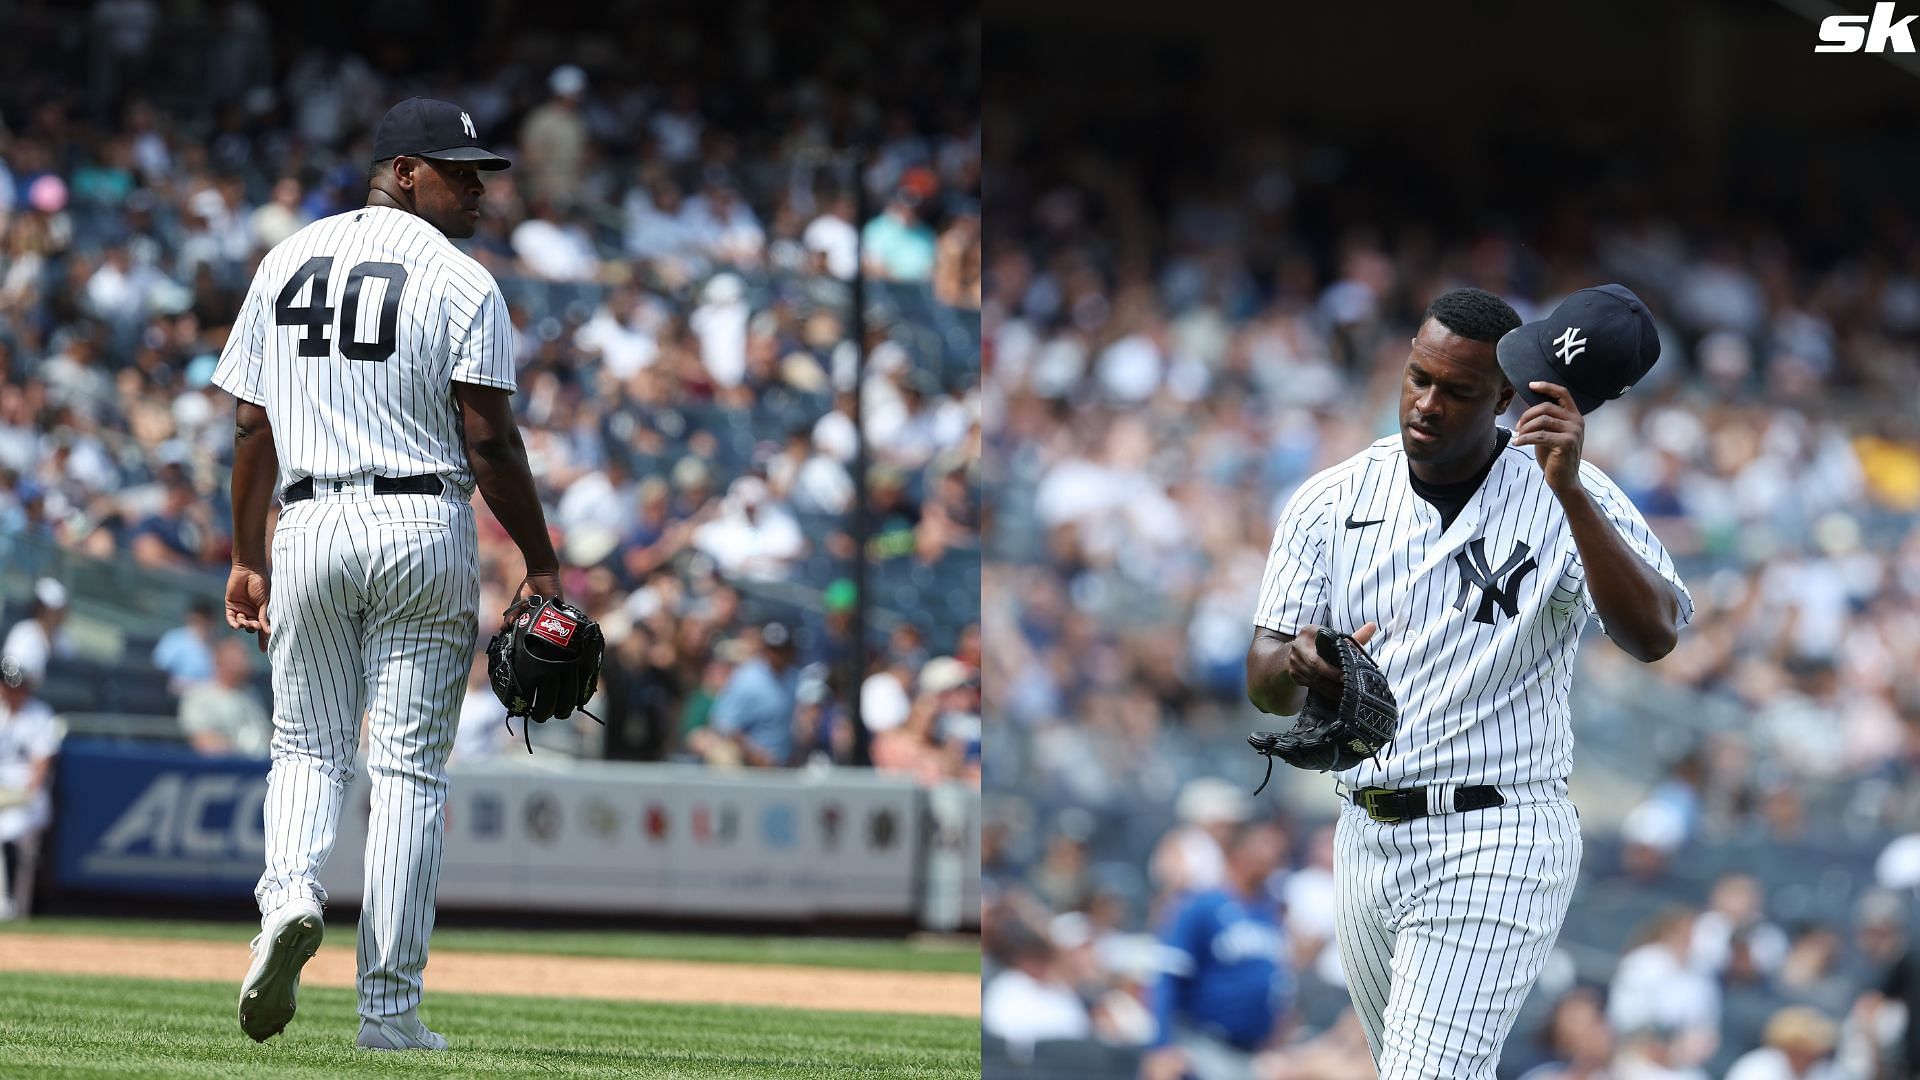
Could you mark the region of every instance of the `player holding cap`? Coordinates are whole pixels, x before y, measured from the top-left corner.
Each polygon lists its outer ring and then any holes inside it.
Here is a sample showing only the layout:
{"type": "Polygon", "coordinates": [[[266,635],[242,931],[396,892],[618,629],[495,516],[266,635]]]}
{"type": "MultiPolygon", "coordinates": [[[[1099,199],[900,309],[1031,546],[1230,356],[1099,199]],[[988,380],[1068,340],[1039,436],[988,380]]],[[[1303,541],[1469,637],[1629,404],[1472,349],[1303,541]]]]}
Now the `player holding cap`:
{"type": "Polygon", "coordinates": [[[1494,295],[1470,288],[1443,294],[1427,309],[1406,363],[1400,398],[1401,431],[1305,482],[1289,501],[1276,530],[1256,612],[1247,665],[1251,700],[1268,714],[1298,714],[1307,696],[1341,699],[1342,675],[1314,646],[1320,626],[1351,632],[1385,676],[1400,711],[1390,740],[1376,755],[1336,774],[1342,808],[1336,831],[1337,939],[1348,985],[1382,1080],[1494,1077],[1500,1048],[1565,919],[1582,852],[1578,818],[1566,795],[1573,742],[1568,701],[1575,650],[1589,615],[1636,660],[1654,662],[1671,651],[1693,605],[1667,554],[1630,502],[1602,471],[1581,459],[1585,414],[1625,392],[1655,364],[1660,347],[1651,317],[1629,289],[1610,284],[1573,293],[1546,320],[1526,325],[1494,295]],[[1496,423],[1516,394],[1528,407],[1511,432],[1496,423]]]}
{"type": "Polygon", "coordinates": [[[483,188],[478,171],[505,169],[509,162],[480,147],[470,115],[449,102],[413,97],[391,109],[376,128],[367,205],[308,225],[272,249],[261,263],[212,380],[238,399],[232,485],[234,557],[225,600],[229,625],[257,633],[271,656],[275,712],[265,822],[265,869],[255,893],[264,919],[239,1000],[240,1026],[257,1041],[282,1031],[294,1013],[300,970],[322,941],[325,893],[316,876],[332,850],[366,712],[372,794],[358,947],[360,1047],[443,1050],[448,1044],[417,1017],[440,864],[448,759],[479,630],[477,544],[470,495],[476,485],[527,561],[520,594],[559,598],[558,568],[509,401],[517,377],[507,303],[490,273],[448,241],[473,234],[483,188]],[[264,530],[275,493],[284,505],[272,542],[271,579],[264,530]]]}

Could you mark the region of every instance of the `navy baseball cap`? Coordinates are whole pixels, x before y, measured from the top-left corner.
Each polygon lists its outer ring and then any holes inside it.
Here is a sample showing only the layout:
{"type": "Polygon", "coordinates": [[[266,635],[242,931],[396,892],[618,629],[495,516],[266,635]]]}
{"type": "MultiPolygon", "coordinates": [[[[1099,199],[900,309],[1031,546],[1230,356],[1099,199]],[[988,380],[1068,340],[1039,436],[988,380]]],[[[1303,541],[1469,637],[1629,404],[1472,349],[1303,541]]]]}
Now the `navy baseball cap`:
{"type": "Polygon", "coordinates": [[[511,166],[508,160],[477,145],[477,130],[469,113],[451,102],[423,97],[412,97],[397,104],[386,113],[375,130],[373,142],[373,161],[382,161],[402,155],[444,161],[470,163],[480,170],[502,170],[511,166]]]}
{"type": "Polygon", "coordinates": [[[1495,347],[1499,364],[1521,400],[1530,407],[1547,399],[1530,389],[1530,382],[1543,381],[1567,387],[1581,414],[1590,413],[1609,400],[1620,397],[1650,371],[1660,355],[1658,334],[1647,308],[1633,292],[1620,284],[1608,284],[1576,291],[1560,303],[1546,319],[1524,324],[1505,334],[1495,347]]]}

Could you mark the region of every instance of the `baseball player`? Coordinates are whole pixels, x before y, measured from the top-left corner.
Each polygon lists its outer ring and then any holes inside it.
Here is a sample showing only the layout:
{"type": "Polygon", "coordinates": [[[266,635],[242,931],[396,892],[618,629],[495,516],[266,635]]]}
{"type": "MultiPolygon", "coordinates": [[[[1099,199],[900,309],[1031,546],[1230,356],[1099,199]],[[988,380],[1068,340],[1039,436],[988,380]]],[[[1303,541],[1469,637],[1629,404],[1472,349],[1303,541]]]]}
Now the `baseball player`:
{"type": "Polygon", "coordinates": [[[1279,905],[1268,889],[1268,879],[1285,860],[1285,835],[1271,822],[1258,821],[1235,825],[1226,845],[1222,884],[1187,895],[1162,931],[1162,943],[1172,969],[1163,976],[1154,998],[1158,1038],[1141,1071],[1142,1080],[1175,1080],[1190,1076],[1205,1080],[1253,1080],[1256,1074],[1255,1055],[1281,1035],[1294,991],[1279,905]]]}
{"type": "Polygon", "coordinates": [[[224,608],[231,627],[256,633],[271,659],[275,709],[265,824],[265,870],[255,891],[264,920],[239,1000],[241,1027],[257,1041],[281,1031],[293,1015],[300,970],[322,940],[325,893],[316,877],[334,843],[365,711],[372,792],[358,948],[359,1046],[376,1049],[445,1049],[447,1042],[416,1017],[440,866],[447,763],[479,630],[475,523],[469,499],[476,485],[525,558],[528,573],[518,593],[559,597],[558,566],[509,402],[517,378],[507,303],[489,273],[449,241],[473,235],[483,186],[478,171],[505,169],[508,161],[478,146],[470,115],[445,101],[414,97],[393,107],[376,128],[366,206],[313,223],[274,247],[263,259],[217,366],[213,382],[238,398],[232,488],[235,546],[224,608]],[[268,555],[265,520],[276,492],[283,506],[268,555]]]}
{"type": "Polygon", "coordinates": [[[1625,287],[1609,285],[1575,292],[1544,321],[1525,325],[1498,297],[1472,288],[1445,293],[1426,312],[1406,363],[1399,404],[1401,431],[1307,481],[1291,498],[1278,523],[1259,598],[1247,664],[1251,700],[1268,714],[1297,714],[1308,691],[1340,699],[1341,673],[1313,648],[1320,626],[1353,632],[1385,674],[1402,708],[1392,740],[1374,759],[1336,774],[1342,805],[1336,831],[1337,942],[1353,1000],[1383,1080],[1493,1078],[1501,1046],[1561,927],[1582,853],[1577,814],[1567,798],[1572,742],[1568,700],[1575,648],[1589,616],[1628,654],[1650,663],[1670,652],[1693,604],[1668,555],[1631,503],[1602,471],[1581,459],[1584,415],[1632,386],[1658,359],[1657,333],[1643,304],[1625,287]],[[1517,393],[1528,407],[1511,431],[1496,424],[1517,393]]]}

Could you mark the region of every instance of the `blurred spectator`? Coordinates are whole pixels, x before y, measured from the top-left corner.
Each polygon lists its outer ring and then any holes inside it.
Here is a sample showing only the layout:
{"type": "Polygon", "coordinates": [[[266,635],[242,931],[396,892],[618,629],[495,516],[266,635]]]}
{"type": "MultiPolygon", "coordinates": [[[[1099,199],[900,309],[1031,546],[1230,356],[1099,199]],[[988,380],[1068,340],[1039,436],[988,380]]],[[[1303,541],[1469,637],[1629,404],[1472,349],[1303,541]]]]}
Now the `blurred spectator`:
{"type": "Polygon", "coordinates": [[[0,655],[13,659],[35,686],[43,684],[52,661],[73,657],[75,650],[71,637],[63,625],[67,614],[68,597],[66,588],[53,578],[42,578],[35,581],[32,606],[29,615],[11,628],[0,648],[0,655]]]}
{"type": "Polygon", "coordinates": [[[1696,916],[1692,910],[1675,907],[1658,914],[1637,936],[1635,946],[1622,956],[1607,995],[1609,1024],[1627,1039],[1629,1053],[1646,1059],[1640,1075],[1656,1067],[1688,1069],[1709,1060],[1718,1047],[1722,1002],[1721,991],[1712,979],[1690,967],[1689,953],[1696,916]]]}
{"type": "Polygon", "coordinates": [[[880,729],[873,737],[871,756],[875,769],[912,776],[928,786],[942,779],[969,776],[977,780],[981,737],[977,687],[965,665],[949,656],[928,661],[921,669],[917,694],[912,700],[905,722],[880,729]]]}
{"type": "Polygon", "coordinates": [[[33,697],[34,677],[10,656],[0,656],[0,920],[26,916],[29,910],[42,834],[51,821],[51,790],[53,761],[64,733],[49,706],[33,697]]]}
{"type": "Polygon", "coordinates": [[[1693,965],[1706,973],[1727,979],[1736,937],[1743,940],[1756,971],[1763,976],[1771,976],[1785,959],[1788,946],[1786,934],[1777,926],[1765,919],[1764,894],[1758,880],[1747,874],[1728,874],[1715,882],[1706,908],[1695,920],[1690,955],[1693,965]]]}
{"type": "Polygon", "coordinates": [[[760,266],[766,242],[766,234],[755,214],[741,199],[731,180],[722,175],[710,175],[699,194],[687,200],[682,212],[682,218],[693,232],[697,242],[720,264],[740,269],[760,266]]]}
{"type": "Polygon", "coordinates": [[[941,302],[959,308],[978,309],[981,303],[982,273],[980,243],[980,222],[977,208],[969,207],[966,211],[956,215],[939,235],[932,278],[934,295],[941,302]]]}
{"type": "Polygon", "coordinates": [[[746,346],[750,307],[744,299],[744,289],[739,278],[731,273],[722,273],[712,278],[704,287],[702,304],[689,316],[689,325],[699,340],[701,360],[707,372],[719,387],[731,388],[741,384],[746,368],[746,346]]]}
{"type": "Polygon", "coordinates": [[[607,708],[608,722],[603,744],[604,756],[610,760],[663,761],[676,734],[674,707],[679,698],[681,677],[673,643],[660,639],[649,625],[636,624],[610,646],[603,671],[603,686],[608,697],[607,708]]]}
{"type": "Polygon", "coordinates": [[[835,688],[839,681],[833,674],[803,675],[796,692],[797,708],[794,724],[795,744],[801,760],[809,764],[821,762],[846,763],[853,757],[853,732],[852,719],[835,688]]]}
{"type": "Polygon", "coordinates": [[[1334,869],[1334,826],[1328,825],[1314,830],[1307,846],[1307,864],[1286,874],[1281,892],[1286,918],[1286,928],[1296,969],[1303,972],[1312,971],[1331,985],[1344,985],[1337,948],[1332,947],[1336,935],[1337,905],[1337,881],[1334,869]]]}
{"type": "Polygon", "coordinates": [[[632,516],[632,523],[621,544],[624,553],[621,564],[627,583],[636,583],[647,578],[688,547],[695,522],[677,518],[672,505],[670,486],[658,477],[650,476],[640,482],[633,497],[637,507],[632,516]]]}
{"type": "Polygon", "coordinates": [[[810,268],[816,273],[824,273],[843,281],[852,279],[858,267],[856,251],[859,239],[854,219],[855,201],[852,192],[835,191],[822,198],[822,212],[808,224],[803,234],[803,242],[810,258],[810,268]]]}
{"type": "Polygon", "coordinates": [[[214,648],[214,678],[188,690],[180,699],[179,725],[196,751],[203,754],[266,757],[273,732],[271,717],[250,689],[252,666],[249,645],[240,639],[224,638],[214,648]]]}
{"type": "Polygon", "coordinates": [[[464,763],[487,760],[497,756],[511,741],[506,720],[506,710],[493,689],[488,671],[487,653],[480,649],[471,665],[449,760],[464,763]]]}
{"type": "Polygon", "coordinates": [[[214,524],[209,506],[187,480],[179,479],[166,484],[161,506],[136,524],[129,536],[128,547],[135,562],[144,567],[167,569],[182,569],[212,561],[211,554],[220,543],[221,537],[214,524]]]}
{"type": "Polygon", "coordinates": [[[1181,825],[1165,834],[1156,848],[1151,863],[1151,876],[1164,895],[1177,896],[1223,887],[1227,871],[1225,845],[1228,838],[1251,814],[1250,801],[1238,786],[1224,779],[1205,777],[1189,781],[1182,789],[1174,808],[1181,825]]]}
{"type": "Polygon", "coordinates": [[[726,576],[768,581],[784,580],[790,575],[793,561],[806,554],[806,541],[797,522],[784,506],[772,499],[765,483],[755,477],[742,477],[730,487],[717,516],[693,530],[692,545],[713,559],[726,576]]]}
{"type": "Polygon", "coordinates": [[[1615,1041],[1598,990],[1590,987],[1578,987],[1563,994],[1556,1000],[1541,1029],[1541,1044],[1536,1056],[1539,1062],[1519,1074],[1520,1080],[1610,1080],[1609,1066],[1614,1057],[1615,1041]]]}
{"type": "Polygon", "coordinates": [[[1269,822],[1251,822],[1236,826],[1225,842],[1225,871],[1222,885],[1190,893],[1171,917],[1161,938],[1169,951],[1169,968],[1155,993],[1155,1011],[1160,1023],[1157,1048],[1143,1065],[1142,1076],[1154,1080],[1175,1080],[1187,1074],[1202,1080],[1252,1080],[1255,1054],[1281,1037],[1295,990],[1277,904],[1265,886],[1286,855],[1285,833],[1269,822]]]}
{"type": "Polygon", "coordinates": [[[579,196],[589,144],[589,133],[582,107],[588,78],[580,67],[568,63],[554,69],[546,80],[550,98],[530,112],[519,130],[520,154],[514,164],[526,173],[529,195],[557,204],[569,205],[579,196]]]}
{"type": "Polygon", "coordinates": [[[1048,1040],[1085,1038],[1091,1034],[1091,1021],[1085,1005],[1060,975],[1054,946],[1038,931],[1016,920],[1002,927],[994,945],[1005,968],[984,983],[981,1006],[981,1026],[984,1033],[1003,1040],[1029,1056],[1035,1043],[1048,1040]]]}
{"type": "Polygon", "coordinates": [[[1851,1080],[1851,1074],[1839,1068],[1829,1060],[1837,1044],[1837,1024],[1817,1010],[1804,1006],[1790,1006],[1775,1013],[1766,1025],[1763,1046],[1741,1056],[1726,1073],[1726,1080],[1851,1080]]]}
{"type": "Polygon", "coordinates": [[[1688,1060],[1689,1052],[1682,1044],[1684,1038],[1658,1026],[1650,1026],[1624,1031],[1620,1037],[1620,1048],[1608,1074],[1609,1080],[1710,1080],[1709,1074],[1688,1060]]]}
{"type": "Polygon", "coordinates": [[[706,122],[699,108],[698,89],[691,82],[680,82],[673,87],[665,107],[656,112],[649,122],[650,131],[657,143],[662,158],[671,164],[684,164],[697,155],[706,122]]]}
{"type": "Polygon", "coordinates": [[[642,303],[640,292],[630,284],[612,289],[591,318],[574,333],[574,345],[585,353],[599,358],[606,373],[623,382],[655,363],[659,353],[656,335],[663,317],[642,303]]]}
{"type": "Polygon", "coordinates": [[[592,239],[575,209],[546,197],[536,197],[531,201],[527,217],[512,229],[511,247],[514,254],[533,276],[556,281],[577,282],[593,281],[599,276],[601,263],[592,239]]]}
{"type": "Polygon", "coordinates": [[[167,674],[169,692],[180,697],[190,688],[213,677],[215,665],[211,640],[215,611],[214,603],[202,597],[196,597],[189,605],[183,624],[168,631],[158,639],[151,656],[154,667],[167,674]]]}
{"type": "Polygon", "coordinates": [[[794,668],[795,644],[790,628],[776,621],[761,628],[756,652],[735,669],[714,701],[707,725],[688,738],[688,748],[712,764],[781,767],[792,763],[797,680],[794,668]]]}
{"type": "Polygon", "coordinates": [[[1818,923],[1808,923],[1798,927],[1775,974],[1774,987],[1783,998],[1842,1013],[1850,1005],[1854,994],[1853,982],[1842,969],[1844,943],[1841,935],[1830,926],[1818,923]]]}
{"type": "Polygon", "coordinates": [[[270,200],[253,211],[249,225],[254,250],[269,250],[307,224],[310,220],[301,205],[302,193],[300,181],[294,177],[283,177],[275,182],[270,200]]]}
{"type": "Polygon", "coordinates": [[[890,200],[882,214],[869,221],[863,229],[862,244],[869,274],[884,280],[919,282],[931,279],[936,261],[937,242],[934,232],[920,219],[921,198],[903,187],[890,200]]]}

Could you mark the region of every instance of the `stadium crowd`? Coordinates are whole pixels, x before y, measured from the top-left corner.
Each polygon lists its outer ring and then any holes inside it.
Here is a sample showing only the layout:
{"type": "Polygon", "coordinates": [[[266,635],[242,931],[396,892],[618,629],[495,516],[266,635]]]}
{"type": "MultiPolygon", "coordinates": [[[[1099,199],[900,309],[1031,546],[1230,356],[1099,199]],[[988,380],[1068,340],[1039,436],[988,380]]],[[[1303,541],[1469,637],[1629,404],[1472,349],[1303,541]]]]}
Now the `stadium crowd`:
{"type": "MultiPolygon", "coordinates": [[[[1576,710],[1582,740],[1609,726],[1644,797],[1596,820],[1625,821],[1619,859],[1589,849],[1584,890],[1619,881],[1667,882],[1703,838],[1816,844],[1846,828],[1879,838],[1911,827],[1920,743],[1920,642],[1920,436],[1920,265],[1910,257],[1920,220],[1889,200],[1860,215],[1872,227],[1796,248],[1787,222],[1832,220],[1814,203],[1676,207],[1668,212],[1643,177],[1595,174],[1541,198],[1515,180],[1481,195],[1540,210],[1442,228],[1407,184],[1427,173],[1285,134],[1243,116],[1211,159],[1174,135],[1155,162],[1084,146],[1049,155],[1053,132],[1092,120],[994,111],[986,151],[994,182],[984,312],[989,480],[995,495],[983,600],[990,732],[987,851],[989,957],[1009,996],[1052,1004],[987,1013],[1013,1045],[1062,1036],[1149,1049],[1173,1037],[1167,1006],[1195,1001],[1183,913],[1215,888],[1252,811],[1218,795],[1187,797],[1208,773],[1258,781],[1242,742],[1255,721],[1242,681],[1255,594],[1280,508],[1301,481],[1396,429],[1396,388],[1420,311],[1446,287],[1478,285],[1535,318],[1576,287],[1619,280],[1646,298],[1660,326],[1663,359],[1646,382],[1590,419],[1584,455],[1609,471],[1654,525],[1690,580],[1698,611],[1671,658],[1633,672],[1601,642],[1582,649],[1579,686],[1598,690],[1607,711],[1576,710]],[[1182,878],[1180,851],[1201,851],[1202,885],[1182,878]],[[1181,825],[1143,837],[1177,800],[1181,825]]],[[[1876,1002],[1906,925],[1899,893],[1754,933],[1776,879],[1683,884],[1671,894],[1690,905],[1649,920],[1604,986],[1563,984],[1534,1060],[1544,1076],[1703,1076],[1743,1059],[1736,1076],[1864,1076],[1893,1019],[1876,1002]],[[1765,984],[1778,1013],[1722,1021],[1715,996],[1738,977],[1765,984]],[[1698,988],[1689,1017],[1636,1015],[1646,986],[1698,988]]],[[[1286,821],[1268,882],[1243,898],[1274,905],[1288,945],[1276,977],[1295,1004],[1341,986],[1331,949],[1330,842],[1312,823],[1286,821]]],[[[1256,1029],[1260,1076],[1362,1076],[1367,1054],[1349,1021],[1305,1007],[1256,1029]]],[[[1158,1055],[1147,1054],[1145,1075],[1180,1075],[1158,1055]]]]}
{"type": "MultiPolygon", "coordinates": [[[[460,53],[430,50],[431,35],[321,29],[306,15],[228,3],[197,21],[161,17],[152,3],[99,4],[88,37],[49,35],[0,91],[0,536],[162,570],[202,572],[226,565],[231,402],[207,381],[259,256],[307,222],[363,204],[372,125],[391,103],[415,92],[457,100],[517,167],[489,177],[479,235],[466,246],[507,289],[520,347],[517,410],[572,599],[603,622],[610,650],[600,703],[609,728],[541,733],[576,752],[770,766],[853,760],[850,703],[860,696],[875,764],[926,778],[978,776],[978,634],[972,611],[979,566],[979,394],[976,326],[981,276],[977,29],[891,15],[849,26],[762,6],[742,39],[721,10],[654,19],[622,43],[498,24],[460,53]],[[860,393],[869,460],[870,678],[855,684],[851,632],[856,393],[860,393]],[[868,280],[867,381],[857,387],[845,320],[858,234],[868,280]],[[857,174],[836,155],[857,139],[871,148],[857,174]],[[73,63],[94,65],[84,87],[60,76],[73,63]],[[856,183],[873,209],[858,220],[856,183]]],[[[202,631],[154,655],[196,746],[253,750],[254,713],[229,699],[217,723],[193,685],[244,682],[202,631]]],[[[503,610],[521,569],[515,549],[478,499],[485,612],[503,610]]],[[[477,692],[456,753],[474,757],[502,749],[506,727],[477,692]]]]}

